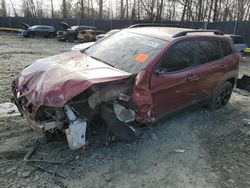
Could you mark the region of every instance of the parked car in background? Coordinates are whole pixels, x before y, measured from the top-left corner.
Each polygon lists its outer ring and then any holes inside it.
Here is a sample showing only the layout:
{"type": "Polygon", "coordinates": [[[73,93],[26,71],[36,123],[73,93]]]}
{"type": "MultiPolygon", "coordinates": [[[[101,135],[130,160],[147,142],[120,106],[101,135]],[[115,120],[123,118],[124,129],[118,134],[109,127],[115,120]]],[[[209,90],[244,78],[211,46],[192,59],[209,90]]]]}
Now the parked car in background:
{"type": "Polygon", "coordinates": [[[45,37],[52,38],[56,36],[56,30],[53,26],[41,25],[35,25],[30,27],[28,24],[23,23],[22,25],[22,29],[19,30],[19,34],[24,37],[27,37],[32,38],[36,36],[41,36],[45,37]]]}
{"type": "MultiPolygon", "coordinates": [[[[85,49],[93,45],[94,44],[96,43],[94,42],[84,42],[84,43],[76,45],[71,48],[72,51],[80,51],[85,49]]],[[[96,41],[97,41],[113,34],[121,30],[115,29],[117,30],[112,30],[105,34],[102,34],[96,35],[96,41]]],[[[85,31],[81,32],[84,33],[84,32],[85,31]]],[[[79,33],[78,37],[80,35],[79,33]]],[[[93,34],[92,37],[94,36],[93,34]]]]}
{"type": "Polygon", "coordinates": [[[246,43],[244,41],[244,37],[239,35],[229,35],[232,39],[236,50],[239,54],[240,53],[241,56],[245,55],[244,54],[244,52],[247,47],[246,43]]]}
{"type": "Polygon", "coordinates": [[[117,29],[114,29],[112,30],[111,30],[108,32],[104,34],[102,34],[96,35],[96,39],[97,41],[103,38],[111,35],[121,30],[117,29]]]}
{"type": "Polygon", "coordinates": [[[60,130],[65,133],[71,150],[84,147],[91,135],[91,131],[95,131],[102,126],[107,129],[107,135],[111,134],[123,140],[133,141],[140,137],[145,127],[154,126],[155,122],[166,115],[195,104],[206,104],[212,109],[220,108],[226,105],[230,98],[238,76],[239,56],[235,51],[231,39],[220,31],[214,30],[195,30],[182,28],[158,27],[154,25],[153,27],[146,27],[128,28],[103,39],[81,52],[72,51],[38,60],[27,67],[15,78],[12,84],[13,100],[21,113],[30,122],[33,129],[42,136],[50,134],[56,130],[60,130]],[[205,35],[200,35],[201,31],[205,35]]]}
{"type": "Polygon", "coordinates": [[[99,30],[82,30],[84,31],[80,31],[77,37],[78,41],[81,42],[87,42],[96,41],[96,35],[103,34],[105,33],[105,31],[99,30]]]}
{"type": "Polygon", "coordinates": [[[93,45],[94,44],[96,43],[94,42],[86,42],[84,43],[83,43],[76,45],[71,48],[72,51],[80,51],[85,49],[93,45]]]}
{"type": "Polygon", "coordinates": [[[59,41],[63,41],[74,42],[72,41],[77,40],[77,37],[80,31],[87,30],[96,30],[97,28],[93,26],[82,25],[78,25],[70,27],[67,23],[63,22],[60,22],[60,24],[64,29],[64,31],[58,31],[57,34],[57,38],[59,41]]]}
{"type": "Polygon", "coordinates": [[[245,54],[250,54],[250,48],[246,48],[244,51],[245,54]]]}

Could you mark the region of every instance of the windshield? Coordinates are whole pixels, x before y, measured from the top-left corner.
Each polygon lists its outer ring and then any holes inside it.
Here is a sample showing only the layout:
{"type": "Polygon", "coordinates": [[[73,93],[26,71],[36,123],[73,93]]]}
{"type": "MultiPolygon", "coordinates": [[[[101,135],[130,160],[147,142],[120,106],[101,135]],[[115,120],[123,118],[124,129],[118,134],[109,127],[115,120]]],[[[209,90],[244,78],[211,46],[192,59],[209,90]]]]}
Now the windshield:
{"type": "Polygon", "coordinates": [[[133,73],[137,73],[149,63],[157,54],[163,47],[167,42],[167,41],[146,36],[128,32],[126,31],[122,31],[108,37],[92,46],[86,50],[86,54],[91,57],[95,59],[106,63],[118,69],[128,72],[133,73]]]}
{"type": "Polygon", "coordinates": [[[70,29],[76,30],[79,26],[72,26],[70,29]]]}

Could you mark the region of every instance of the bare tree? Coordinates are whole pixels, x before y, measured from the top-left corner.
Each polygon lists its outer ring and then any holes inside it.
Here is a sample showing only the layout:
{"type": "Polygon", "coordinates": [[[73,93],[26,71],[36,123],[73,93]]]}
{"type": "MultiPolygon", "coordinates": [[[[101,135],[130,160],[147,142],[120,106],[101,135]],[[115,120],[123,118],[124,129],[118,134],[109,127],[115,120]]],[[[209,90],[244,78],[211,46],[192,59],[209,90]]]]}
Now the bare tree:
{"type": "Polygon", "coordinates": [[[185,19],[186,14],[187,10],[188,0],[185,0],[184,3],[182,1],[183,7],[182,16],[181,17],[181,21],[184,21],[185,19]]]}
{"type": "Polygon", "coordinates": [[[162,15],[163,5],[164,1],[162,0],[158,1],[160,0],[157,0],[157,10],[156,17],[156,21],[160,21],[162,19],[162,15]]]}
{"type": "Polygon", "coordinates": [[[11,5],[14,13],[15,17],[19,17],[18,16],[15,6],[13,4],[12,0],[10,0],[11,5]]]}
{"type": "Polygon", "coordinates": [[[53,0],[50,0],[51,6],[51,16],[53,20],[54,17],[54,7],[53,0]]]}
{"type": "Polygon", "coordinates": [[[5,0],[2,0],[1,3],[0,15],[4,17],[8,16],[7,15],[6,6],[5,0]]]}
{"type": "Polygon", "coordinates": [[[66,0],[62,0],[62,10],[63,18],[67,18],[67,5],[66,0]]]}
{"type": "Polygon", "coordinates": [[[99,19],[100,21],[103,17],[103,0],[99,0],[99,19]]]}
{"type": "Polygon", "coordinates": [[[120,19],[123,20],[124,18],[124,4],[123,0],[121,0],[120,3],[120,19]]]}

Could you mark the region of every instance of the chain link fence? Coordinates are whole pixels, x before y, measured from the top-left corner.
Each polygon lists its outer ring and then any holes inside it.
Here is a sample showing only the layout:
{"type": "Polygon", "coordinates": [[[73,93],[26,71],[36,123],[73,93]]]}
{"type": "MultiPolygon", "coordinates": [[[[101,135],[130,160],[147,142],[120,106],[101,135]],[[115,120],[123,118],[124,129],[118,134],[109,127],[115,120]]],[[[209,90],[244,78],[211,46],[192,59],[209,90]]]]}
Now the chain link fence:
{"type": "MultiPolygon", "coordinates": [[[[96,20],[74,19],[62,19],[40,18],[34,18],[14,17],[0,17],[0,27],[20,28],[22,23],[26,23],[29,25],[47,25],[54,26],[57,30],[63,29],[59,26],[61,21],[68,23],[70,26],[77,25],[86,25],[95,26],[102,30],[108,31],[112,29],[123,28],[127,27],[133,24],[144,23],[149,23],[148,21],[128,20],[96,20]]],[[[227,34],[234,34],[241,35],[245,37],[245,41],[249,47],[250,45],[250,21],[234,22],[216,22],[212,23],[196,22],[188,22],[168,21],[164,21],[160,23],[173,24],[177,24],[181,26],[181,27],[197,29],[201,28],[214,29],[220,30],[227,34]]]]}

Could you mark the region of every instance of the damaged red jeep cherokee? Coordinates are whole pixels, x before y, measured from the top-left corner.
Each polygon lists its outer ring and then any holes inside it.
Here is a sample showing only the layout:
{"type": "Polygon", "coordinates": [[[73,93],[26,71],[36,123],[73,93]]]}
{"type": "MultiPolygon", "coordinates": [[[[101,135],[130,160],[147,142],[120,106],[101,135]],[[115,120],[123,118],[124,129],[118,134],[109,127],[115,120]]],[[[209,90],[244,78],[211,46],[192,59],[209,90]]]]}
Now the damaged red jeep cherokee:
{"type": "Polygon", "coordinates": [[[181,28],[153,26],[155,27],[135,27],[125,29],[98,42],[84,51],[80,52],[73,51],[46,58],[36,61],[22,71],[18,77],[13,81],[12,89],[14,97],[14,101],[23,115],[27,118],[35,132],[43,136],[56,130],[62,130],[66,135],[70,149],[78,149],[87,143],[87,131],[94,123],[99,118],[104,126],[120,139],[131,141],[139,137],[139,131],[141,127],[150,126],[157,120],[167,114],[202,101],[212,108],[220,108],[228,103],[237,78],[239,63],[239,57],[229,37],[224,36],[222,32],[215,30],[194,30],[181,28]]]}

